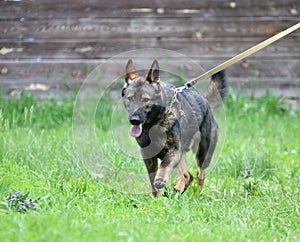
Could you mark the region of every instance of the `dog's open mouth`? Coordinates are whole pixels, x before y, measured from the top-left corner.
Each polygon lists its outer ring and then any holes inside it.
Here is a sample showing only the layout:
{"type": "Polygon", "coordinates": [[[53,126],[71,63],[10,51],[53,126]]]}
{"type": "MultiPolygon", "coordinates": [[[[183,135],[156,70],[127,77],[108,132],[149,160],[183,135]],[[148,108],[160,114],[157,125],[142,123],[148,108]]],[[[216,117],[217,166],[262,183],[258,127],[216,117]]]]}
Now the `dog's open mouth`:
{"type": "Polygon", "coordinates": [[[130,129],[130,135],[136,138],[137,138],[141,135],[142,131],[142,123],[138,125],[132,125],[132,127],[130,129]]]}

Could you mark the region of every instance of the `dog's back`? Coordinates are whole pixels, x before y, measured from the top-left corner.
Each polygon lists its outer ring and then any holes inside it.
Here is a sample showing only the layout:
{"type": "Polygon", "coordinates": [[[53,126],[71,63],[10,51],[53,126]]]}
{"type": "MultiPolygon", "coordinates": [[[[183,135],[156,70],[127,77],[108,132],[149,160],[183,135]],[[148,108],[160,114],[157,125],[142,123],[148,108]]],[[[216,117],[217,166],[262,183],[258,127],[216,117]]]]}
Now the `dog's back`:
{"type": "MultiPolygon", "coordinates": [[[[227,83],[225,70],[223,70],[212,76],[208,87],[203,96],[198,93],[194,88],[185,89],[177,95],[177,103],[175,103],[172,110],[176,115],[180,123],[181,139],[183,152],[187,151],[198,143],[200,142],[200,129],[207,115],[212,116],[212,122],[216,122],[213,118],[212,111],[218,108],[224,98],[226,94],[227,88],[227,83]]],[[[162,82],[161,85],[165,93],[167,100],[166,105],[171,103],[172,99],[174,95],[175,86],[162,82]]]]}

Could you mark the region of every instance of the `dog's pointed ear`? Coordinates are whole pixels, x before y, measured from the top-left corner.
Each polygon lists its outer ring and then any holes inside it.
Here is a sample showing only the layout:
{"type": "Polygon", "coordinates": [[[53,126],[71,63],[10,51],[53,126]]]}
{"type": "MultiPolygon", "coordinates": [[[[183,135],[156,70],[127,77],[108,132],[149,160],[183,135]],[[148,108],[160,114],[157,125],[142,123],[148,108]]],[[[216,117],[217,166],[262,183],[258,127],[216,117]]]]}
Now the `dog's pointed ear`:
{"type": "Polygon", "coordinates": [[[155,82],[158,83],[159,83],[160,79],[159,74],[159,68],[158,61],[156,60],[154,60],[150,69],[147,75],[146,80],[151,83],[155,82]]]}
{"type": "Polygon", "coordinates": [[[128,85],[131,81],[132,80],[138,77],[138,74],[135,68],[131,59],[129,59],[127,64],[126,67],[126,71],[125,80],[128,85]]]}

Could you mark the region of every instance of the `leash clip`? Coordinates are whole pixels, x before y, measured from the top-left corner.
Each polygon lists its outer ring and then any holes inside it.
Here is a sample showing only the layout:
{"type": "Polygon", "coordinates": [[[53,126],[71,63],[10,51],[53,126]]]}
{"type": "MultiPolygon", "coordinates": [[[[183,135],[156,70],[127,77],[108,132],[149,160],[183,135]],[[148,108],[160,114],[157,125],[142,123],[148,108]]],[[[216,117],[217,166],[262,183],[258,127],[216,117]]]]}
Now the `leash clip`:
{"type": "Polygon", "coordinates": [[[175,89],[174,91],[176,96],[177,93],[179,93],[183,92],[183,90],[186,89],[186,86],[181,86],[176,88],[175,89]]]}
{"type": "Polygon", "coordinates": [[[177,95],[179,94],[177,93],[182,93],[184,89],[185,91],[186,87],[187,86],[182,86],[175,88],[174,92],[174,96],[173,97],[170,105],[170,109],[171,109],[173,105],[177,102],[179,106],[179,112],[181,116],[185,116],[184,111],[182,109],[181,104],[178,99],[177,95]]]}

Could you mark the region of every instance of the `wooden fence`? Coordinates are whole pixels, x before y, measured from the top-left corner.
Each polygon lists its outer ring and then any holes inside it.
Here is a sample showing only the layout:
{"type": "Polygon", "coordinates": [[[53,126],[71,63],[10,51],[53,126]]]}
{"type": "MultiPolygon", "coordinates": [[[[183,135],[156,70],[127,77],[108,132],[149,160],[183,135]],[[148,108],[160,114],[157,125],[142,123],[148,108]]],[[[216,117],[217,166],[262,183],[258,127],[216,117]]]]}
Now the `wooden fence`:
{"type": "MultiPolygon", "coordinates": [[[[91,70],[100,63],[122,52],[142,48],[161,48],[173,50],[190,57],[207,70],[263,40],[300,21],[300,2],[296,0],[272,0],[268,1],[254,0],[242,0],[236,1],[212,0],[208,1],[194,0],[187,1],[181,0],[145,1],[81,0],[7,0],[0,2],[0,84],[6,93],[15,93],[19,90],[26,89],[48,90],[63,91],[71,90],[83,81],[91,70]]],[[[260,96],[267,89],[290,98],[300,98],[300,29],[254,55],[228,68],[228,73],[230,84],[233,88],[241,87],[260,96]]],[[[119,58],[111,72],[112,78],[123,73],[126,60],[119,58]]],[[[170,65],[180,65],[180,59],[169,59],[170,65]]],[[[186,68],[182,72],[192,72],[186,68]]]]}

